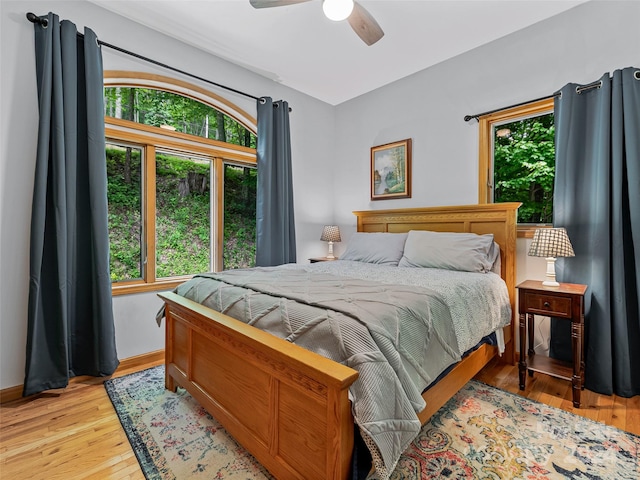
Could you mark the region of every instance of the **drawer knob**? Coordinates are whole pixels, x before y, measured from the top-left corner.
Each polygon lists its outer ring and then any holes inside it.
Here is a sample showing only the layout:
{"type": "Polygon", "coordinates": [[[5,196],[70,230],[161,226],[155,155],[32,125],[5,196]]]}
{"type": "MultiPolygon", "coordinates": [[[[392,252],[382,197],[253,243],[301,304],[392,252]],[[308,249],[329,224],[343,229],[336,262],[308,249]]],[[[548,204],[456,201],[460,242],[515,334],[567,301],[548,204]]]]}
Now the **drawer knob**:
{"type": "Polygon", "coordinates": [[[545,308],[550,308],[550,303],[547,301],[545,301],[543,305],[544,305],[545,308]]]}

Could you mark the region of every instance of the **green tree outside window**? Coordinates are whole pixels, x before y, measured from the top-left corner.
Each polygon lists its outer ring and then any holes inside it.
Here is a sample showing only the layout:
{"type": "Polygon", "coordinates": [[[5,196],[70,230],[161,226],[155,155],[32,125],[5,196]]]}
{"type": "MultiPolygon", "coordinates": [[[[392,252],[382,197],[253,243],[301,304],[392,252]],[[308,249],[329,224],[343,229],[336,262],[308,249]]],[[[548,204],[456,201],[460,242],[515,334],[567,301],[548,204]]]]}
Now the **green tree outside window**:
{"type": "Polygon", "coordinates": [[[494,202],[523,202],[518,211],[518,223],[549,224],[553,222],[553,194],[555,171],[555,130],[553,113],[546,114],[499,125],[493,126],[494,144],[493,166],[494,190],[494,202]]]}

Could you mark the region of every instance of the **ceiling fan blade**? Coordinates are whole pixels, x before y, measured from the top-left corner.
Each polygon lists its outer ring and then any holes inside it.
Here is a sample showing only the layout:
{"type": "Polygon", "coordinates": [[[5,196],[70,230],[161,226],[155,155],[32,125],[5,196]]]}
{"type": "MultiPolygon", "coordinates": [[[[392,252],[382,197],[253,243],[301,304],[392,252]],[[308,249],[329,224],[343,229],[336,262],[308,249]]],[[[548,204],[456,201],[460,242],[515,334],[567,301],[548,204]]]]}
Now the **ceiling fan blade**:
{"type": "Polygon", "coordinates": [[[380,26],[369,12],[357,2],[354,2],[354,8],[351,14],[348,18],[348,22],[356,33],[367,45],[371,46],[383,37],[384,33],[380,26]]]}
{"type": "Polygon", "coordinates": [[[311,0],[250,0],[250,4],[255,8],[266,8],[283,6],[297,4],[306,2],[311,0]]]}

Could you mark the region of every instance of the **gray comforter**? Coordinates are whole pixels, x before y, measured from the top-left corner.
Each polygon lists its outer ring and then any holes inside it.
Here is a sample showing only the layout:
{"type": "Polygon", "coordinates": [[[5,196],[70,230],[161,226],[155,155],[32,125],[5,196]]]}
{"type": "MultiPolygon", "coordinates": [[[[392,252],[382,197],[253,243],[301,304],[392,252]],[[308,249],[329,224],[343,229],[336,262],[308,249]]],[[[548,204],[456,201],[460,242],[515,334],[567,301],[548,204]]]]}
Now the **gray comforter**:
{"type": "Polygon", "coordinates": [[[449,307],[441,294],[428,288],[412,285],[400,285],[322,272],[319,268],[299,268],[290,266],[259,268],[198,275],[177,288],[178,294],[262,329],[357,370],[360,376],[350,389],[354,418],[372,454],[378,478],[388,478],[402,453],[420,430],[421,426],[416,413],[425,407],[421,392],[448,366],[460,360],[461,353],[449,307]]]}

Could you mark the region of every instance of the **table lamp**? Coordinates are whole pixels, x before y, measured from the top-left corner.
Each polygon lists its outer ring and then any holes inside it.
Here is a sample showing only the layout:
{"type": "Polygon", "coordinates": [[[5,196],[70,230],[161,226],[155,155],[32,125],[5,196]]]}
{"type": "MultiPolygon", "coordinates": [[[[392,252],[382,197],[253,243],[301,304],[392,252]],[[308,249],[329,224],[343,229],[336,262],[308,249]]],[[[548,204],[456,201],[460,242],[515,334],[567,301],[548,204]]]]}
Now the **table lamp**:
{"type": "Polygon", "coordinates": [[[542,228],[535,230],[533,238],[528,254],[530,256],[545,257],[547,262],[546,279],[542,284],[545,286],[555,287],[560,286],[555,277],[555,261],[557,257],[573,257],[575,254],[565,228],[542,228]]]}
{"type": "Polygon", "coordinates": [[[340,242],[341,240],[339,227],[335,225],[325,225],[323,229],[322,234],[320,240],[328,242],[328,251],[327,258],[331,259],[335,258],[333,251],[333,242],[340,242]]]}

